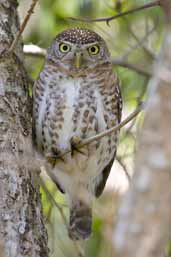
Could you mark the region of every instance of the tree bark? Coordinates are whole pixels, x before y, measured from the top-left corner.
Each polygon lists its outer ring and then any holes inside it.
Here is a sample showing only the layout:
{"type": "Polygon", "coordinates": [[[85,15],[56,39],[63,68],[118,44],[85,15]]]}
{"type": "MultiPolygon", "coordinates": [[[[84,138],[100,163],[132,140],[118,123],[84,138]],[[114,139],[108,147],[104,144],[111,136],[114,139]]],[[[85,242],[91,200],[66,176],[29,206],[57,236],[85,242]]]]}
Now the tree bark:
{"type": "MultiPolygon", "coordinates": [[[[118,219],[114,233],[113,240],[115,256],[134,257],[160,257],[164,256],[164,249],[171,238],[171,20],[168,16],[168,9],[166,4],[166,16],[167,23],[165,27],[165,35],[158,61],[154,68],[154,75],[149,85],[150,92],[141,136],[139,141],[135,167],[135,174],[129,191],[123,200],[120,209],[118,219]]],[[[165,2],[170,4],[171,2],[166,0],[165,2]]]]}
{"type": "Polygon", "coordinates": [[[31,146],[31,102],[28,95],[28,86],[29,88],[28,78],[23,65],[23,56],[21,43],[19,42],[14,54],[9,54],[5,53],[9,48],[14,38],[19,27],[17,12],[17,0],[0,0],[0,242],[2,243],[4,251],[3,257],[48,257],[47,238],[47,234],[43,222],[43,217],[41,203],[41,198],[37,181],[38,174],[32,170],[32,163],[29,165],[29,157],[32,151],[31,146]]]}

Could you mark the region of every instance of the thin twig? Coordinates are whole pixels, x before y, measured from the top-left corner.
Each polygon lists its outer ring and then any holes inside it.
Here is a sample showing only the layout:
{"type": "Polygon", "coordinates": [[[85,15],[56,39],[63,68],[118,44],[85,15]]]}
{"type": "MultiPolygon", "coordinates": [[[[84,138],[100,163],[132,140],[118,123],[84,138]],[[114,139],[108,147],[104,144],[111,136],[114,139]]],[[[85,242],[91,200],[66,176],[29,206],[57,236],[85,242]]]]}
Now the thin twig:
{"type": "Polygon", "coordinates": [[[146,70],[141,68],[138,66],[134,64],[129,63],[121,58],[112,57],[111,60],[112,60],[112,64],[117,65],[122,67],[127,68],[136,72],[146,77],[150,77],[152,74],[153,73],[149,70],[146,70]]]}
{"type": "Polygon", "coordinates": [[[54,198],[51,194],[49,190],[47,188],[44,181],[41,177],[42,176],[39,176],[40,184],[42,187],[44,191],[51,200],[55,206],[59,211],[62,218],[65,226],[66,226],[66,229],[68,229],[66,217],[65,217],[62,207],[56,202],[54,198]]]}
{"type": "Polygon", "coordinates": [[[85,257],[84,251],[83,250],[79,243],[77,241],[73,241],[74,246],[76,250],[79,257],[85,257]]]}
{"type": "MultiPolygon", "coordinates": [[[[91,137],[84,140],[80,144],[76,145],[77,148],[81,148],[95,141],[102,139],[102,138],[111,134],[114,132],[115,132],[124,126],[138,115],[144,108],[144,103],[142,103],[129,115],[123,121],[117,125],[107,130],[96,135],[91,137]]],[[[72,152],[70,151],[72,150],[67,150],[58,156],[54,158],[60,158],[68,153],[72,152]]]]}
{"type": "MultiPolygon", "coordinates": [[[[111,57],[114,63],[112,63],[121,66],[125,67],[131,69],[144,76],[149,76],[151,75],[148,69],[145,70],[139,67],[137,67],[137,65],[130,64],[128,61],[128,58],[130,54],[134,51],[139,48],[142,48],[142,45],[146,42],[150,35],[154,32],[157,27],[158,23],[158,19],[156,19],[155,23],[151,29],[152,30],[148,30],[144,37],[143,37],[134,45],[129,47],[129,49],[125,51],[121,57],[119,57],[119,59],[115,57],[111,57]],[[149,75],[148,74],[149,72],[149,75]]],[[[156,57],[154,53],[153,54],[154,59],[156,59],[156,57]]]]}
{"type": "Polygon", "coordinates": [[[92,18],[94,19],[88,18],[81,18],[69,17],[68,19],[75,21],[88,22],[103,22],[105,21],[108,25],[110,21],[124,16],[139,11],[149,8],[157,6],[160,6],[160,0],[156,0],[156,1],[151,2],[147,4],[140,6],[124,12],[118,14],[113,16],[102,18],[92,18]]]}
{"type": "Polygon", "coordinates": [[[20,27],[19,31],[17,32],[16,36],[11,45],[8,51],[8,53],[12,53],[14,50],[20,38],[20,37],[24,30],[32,14],[37,2],[39,1],[37,0],[32,0],[32,4],[31,4],[26,16],[25,17],[23,22],[20,27]]]}
{"type": "Polygon", "coordinates": [[[121,157],[122,156],[118,156],[117,154],[116,159],[120,165],[122,167],[125,174],[129,183],[131,182],[131,177],[128,171],[127,172],[127,168],[121,157]]]}
{"type": "Polygon", "coordinates": [[[151,29],[147,31],[145,35],[140,39],[138,37],[132,28],[128,21],[127,17],[124,17],[124,19],[127,23],[128,25],[128,29],[133,38],[135,39],[137,43],[136,45],[132,47],[132,50],[136,50],[134,49],[139,48],[141,47],[148,56],[153,60],[157,57],[155,55],[152,51],[151,53],[151,50],[146,47],[144,43],[146,43],[149,36],[155,31],[158,24],[159,24],[159,20],[157,18],[156,21],[154,25],[151,29]]]}
{"type": "MultiPolygon", "coordinates": [[[[137,46],[138,46],[137,48],[141,47],[147,55],[148,56],[153,60],[155,59],[155,56],[152,51],[145,46],[144,41],[146,40],[140,40],[136,34],[135,34],[133,30],[129,25],[128,27],[129,31],[132,36],[137,42],[137,46]]],[[[148,37],[146,34],[144,38],[146,39],[148,37]]],[[[148,31],[148,35],[152,34],[151,33],[151,32],[149,33],[148,31]]],[[[153,32],[154,30],[155,29],[150,30],[153,32]]]]}
{"type": "Polygon", "coordinates": [[[120,123],[117,125],[103,132],[102,132],[95,136],[89,137],[91,138],[86,139],[79,145],[78,146],[78,147],[82,147],[95,141],[102,139],[102,138],[111,134],[118,130],[124,126],[139,114],[144,108],[144,104],[142,104],[140,105],[126,118],[120,123]]]}

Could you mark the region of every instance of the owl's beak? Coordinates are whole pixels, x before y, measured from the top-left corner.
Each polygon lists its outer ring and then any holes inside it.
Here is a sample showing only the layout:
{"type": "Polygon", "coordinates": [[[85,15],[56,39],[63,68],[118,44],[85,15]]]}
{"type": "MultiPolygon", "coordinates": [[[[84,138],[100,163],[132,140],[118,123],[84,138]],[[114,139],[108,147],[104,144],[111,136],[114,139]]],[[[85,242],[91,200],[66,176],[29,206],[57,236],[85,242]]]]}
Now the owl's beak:
{"type": "Polygon", "coordinates": [[[75,66],[78,70],[81,66],[81,59],[82,55],[81,52],[76,52],[75,55],[75,66]]]}

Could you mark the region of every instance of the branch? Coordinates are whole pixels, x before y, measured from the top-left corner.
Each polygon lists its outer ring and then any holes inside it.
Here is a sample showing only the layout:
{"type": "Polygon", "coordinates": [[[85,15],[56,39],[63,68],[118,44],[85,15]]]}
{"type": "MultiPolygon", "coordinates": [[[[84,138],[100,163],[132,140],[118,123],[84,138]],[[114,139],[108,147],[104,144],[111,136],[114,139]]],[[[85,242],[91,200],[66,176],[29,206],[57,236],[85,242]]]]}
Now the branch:
{"type": "MultiPolygon", "coordinates": [[[[157,19],[154,25],[151,29],[152,30],[147,31],[147,32],[144,37],[143,37],[140,39],[139,40],[133,31],[130,31],[131,35],[132,33],[135,35],[132,35],[137,42],[134,46],[131,46],[131,50],[130,48],[125,54],[124,52],[123,57],[124,59],[128,58],[128,57],[131,52],[136,50],[136,49],[141,47],[144,51],[145,50],[144,47],[144,43],[147,42],[148,37],[154,32],[158,25],[159,24],[158,19],[157,19]]],[[[150,53],[152,54],[151,58],[152,56],[152,59],[156,59],[156,57],[154,53],[150,53]]]]}
{"type": "Polygon", "coordinates": [[[112,64],[115,65],[119,65],[119,66],[127,68],[132,70],[144,76],[149,77],[152,75],[152,72],[148,70],[145,70],[141,68],[136,65],[129,63],[121,59],[114,57],[110,58],[112,59],[112,64]]]}
{"type": "Polygon", "coordinates": [[[118,14],[113,16],[102,18],[92,18],[94,19],[88,18],[79,18],[69,17],[67,18],[73,21],[91,22],[104,22],[104,20],[107,24],[108,25],[110,21],[124,16],[139,11],[149,8],[157,6],[160,6],[160,0],[156,0],[156,1],[151,2],[142,6],[137,7],[132,9],[118,14]]]}
{"type": "Polygon", "coordinates": [[[142,39],[139,39],[138,37],[130,25],[127,18],[125,16],[125,21],[126,21],[128,25],[128,29],[130,33],[134,39],[137,43],[135,47],[133,47],[133,50],[137,48],[141,47],[147,55],[148,56],[153,60],[156,58],[155,54],[149,49],[143,44],[147,42],[147,38],[154,32],[159,23],[159,21],[157,18],[156,22],[152,28],[153,29],[148,30],[145,35],[142,39]]]}
{"type": "MultiPolygon", "coordinates": [[[[96,135],[91,137],[84,140],[80,144],[76,145],[76,148],[81,148],[95,141],[102,139],[102,138],[111,134],[115,132],[124,126],[137,116],[144,108],[144,103],[143,103],[140,105],[129,115],[123,121],[117,125],[107,130],[96,135]]],[[[56,157],[56,155],[54,158],[60,158],[68,153],[72,152],[70,151],[72,150],[68,150],[64,152],[63,153],[56,157]]],[[[53,156],[51,157],[53,158],[53,156]]]]}
{"type": "MultiPolygon", "coordinates": [[[[141,68],[136,65],[129,63],[125,61],[121,58],[120,59],[115,57],[111,57],[112,64],[115,65],[119,65],[119,66],[127,68],[132,70],[144,76],[148,77],[152,75],[152,74],[149,70],[145,70],[141,68]]],[[[31,44],[29,45],[24,45],[24,53],[26,56],[37,57],[44,58],[46,55],[46,49],[38,47],[39,46],[31,44]]]]}
{"type": "Polygon", "coordinates": [[[160,4],[162,9],[163,9],[165,15],[166,23],[167,25],[171,20],[171,1],[169,0],[160,0],[160,4]]]}
{"type": "Polygon", "coordinates": [[[46,49],[40,48],[39,46],[31,44],[27,45],[24,45],[24,46],[23,50],[25,55],[28,56],[39,57],[43,57],[43,59],[46,55],[46,49]]]}
{"type": "Polygon", "coordinates": [[[32,0],[32,4],[31,4],[26,16],[25,17],[23,22],[20,27],[19,31],[18,31],[16,36],[11,45],[8,51],[8,53],[12,53],[14,50],[21,36],[21,35],[23,32],[32,14],[37,2],[39,1],[37,0],[32,0]]]}

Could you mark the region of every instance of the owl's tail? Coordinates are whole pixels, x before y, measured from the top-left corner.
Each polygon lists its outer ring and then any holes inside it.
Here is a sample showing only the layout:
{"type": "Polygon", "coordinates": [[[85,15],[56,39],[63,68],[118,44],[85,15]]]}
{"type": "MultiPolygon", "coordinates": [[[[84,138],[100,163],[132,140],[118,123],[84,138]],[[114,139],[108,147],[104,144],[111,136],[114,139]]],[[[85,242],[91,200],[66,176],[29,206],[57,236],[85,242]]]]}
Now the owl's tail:
{"type": "Polygon", "coordinates": [[[91,235],[92,217],[92,212],[91,208],[81,201],[79,201],[74,205],[73,205],[70,211],[70,220],[68,233],[70,238],[73,240],[84,240],[90,236],[91,235]]]}

